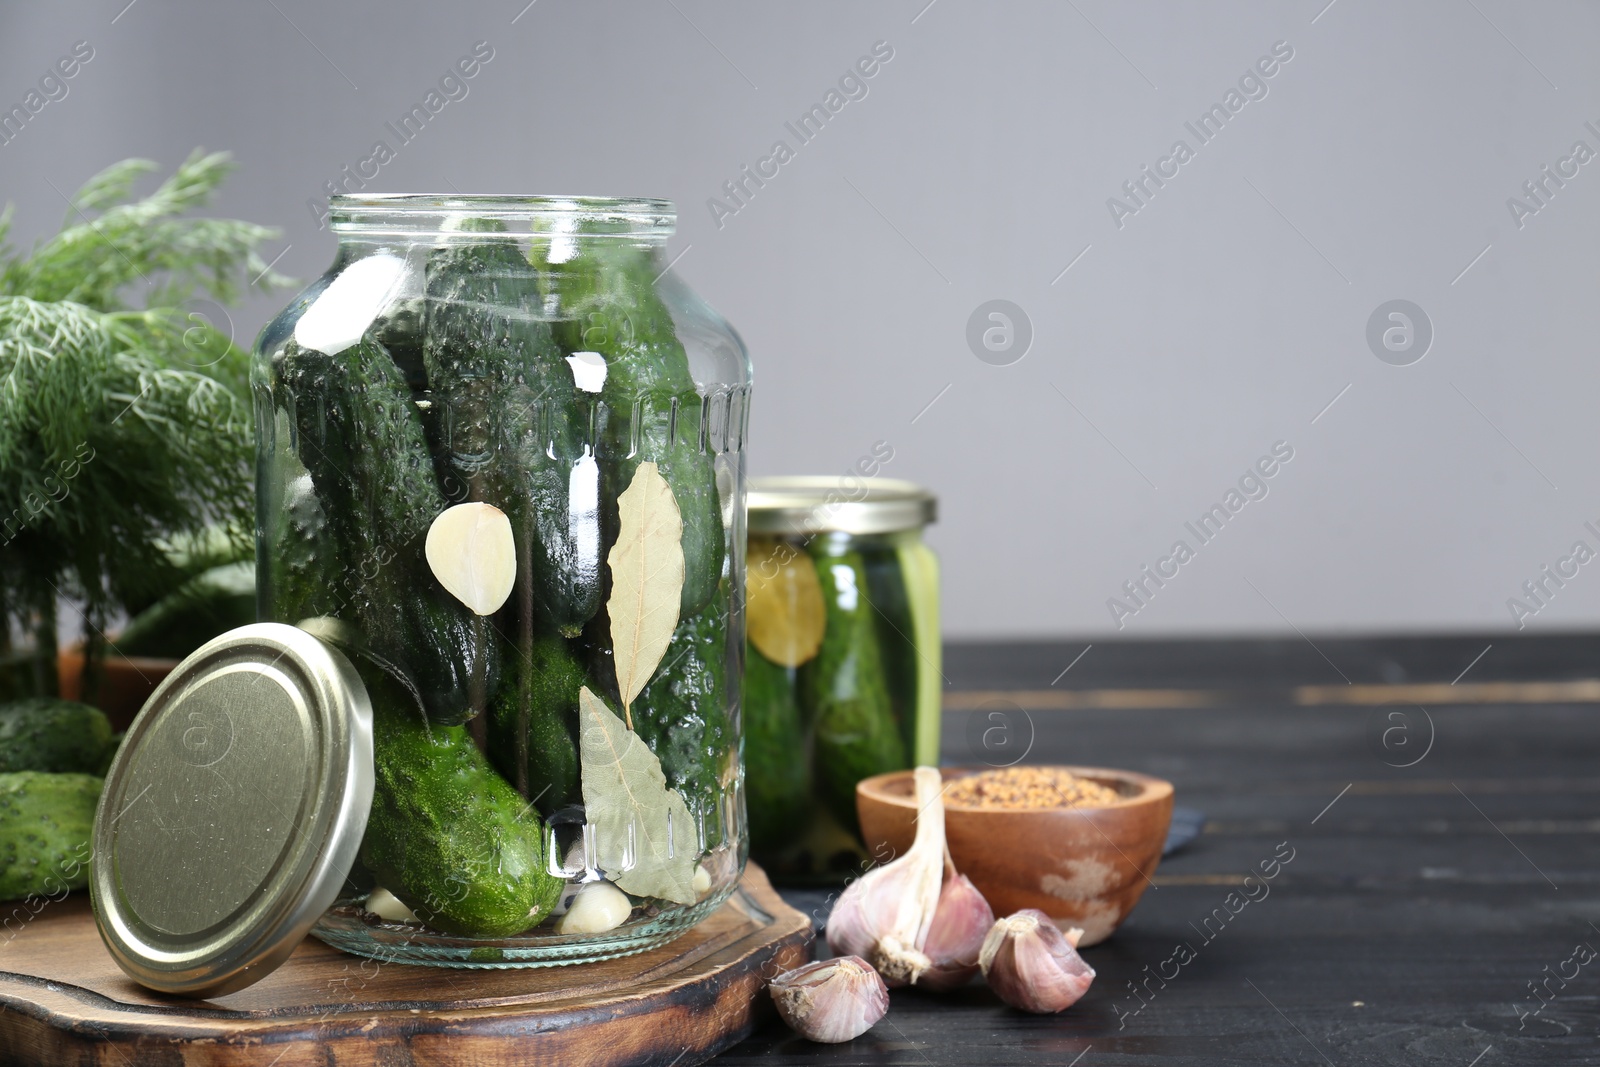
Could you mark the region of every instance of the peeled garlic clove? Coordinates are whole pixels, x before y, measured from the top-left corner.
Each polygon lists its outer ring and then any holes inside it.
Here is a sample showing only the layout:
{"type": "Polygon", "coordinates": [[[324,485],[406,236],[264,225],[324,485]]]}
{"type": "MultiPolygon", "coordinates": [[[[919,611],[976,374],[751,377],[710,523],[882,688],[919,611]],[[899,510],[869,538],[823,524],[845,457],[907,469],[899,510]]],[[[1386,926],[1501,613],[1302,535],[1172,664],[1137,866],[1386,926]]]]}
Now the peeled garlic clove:
{"type": "Polygon", "coordinates": [[[515,544],[509,519],[502,511],[486,503],[470,502],[449,507],[433,521],[426,535],[424,553],[430,569],[443,587],[478,615],[487,616],[498,610],[511,594],[516,575],[515,544]]]}
{"type": "Polygon", "coordinates": [[[915,840],[906,855],[871,871],[845,889],[828,920],[826,936],[833,950],[867,958],[890,986],[914,983],[932,964],[922,950],[940,895],[945,844],[941,773],[934,767],[918,767],[914,773],[917,812],[915,840]]]}
{"type": "Polygon", "coordinates": [[[377,887],[370,892],[364,904],[365,910],[389,922],[403,922],[412,923],[418,921],[414,913],[401,901],[389,891],[381,887],[377,887]]]}
{"type": "Polygon", "coordinates": [[[696,867],[692,882],[692,887],[697,899],[703,898],[710,890],[712,885],[712,874],[703,863],[696,867]]]}
{"type": "Polygon", "coordinates": [[[770,982],[770,991],[779,1013],[789,1026],[806,1038],[820,1043],[839,1043],[849,1041],[866,1032],[886,1014],[889,1004],[888,990],[878,973],[862,959],[852,955],[812,963],[779,975],[770,982]]]}
{"type": "Polygon", "coordinates": [[[632,903],[624,893],[609,882],[598,881],[584,885],[573,899],[566,912],[557,922],[556,931],[560,934],[593,934],[608,931],[622,924],[631,915],[632,903]]]}
{"type": "Polygon", "coordinates": [[[1011,1006],[1034,1013],[1058,1012],[1075,1003],[1089,988],[1096,973],[1079,956],[1077,951],[1046,914],[1036,909],[1025,909],[995,923],[984,940],[979,957],[980,966],[990,986],[1001,999],[1011,1006]]]}
{"type": "Polygon", "coordinates": [[[916,980],[916,986],[934,991],[945,991],[963,986],[979,971],[978,958],[985,939],[995,920],[991,907],[966,876],[957,874],[945,881],[922,951],[930,961],[930,968],[916,980]]]}

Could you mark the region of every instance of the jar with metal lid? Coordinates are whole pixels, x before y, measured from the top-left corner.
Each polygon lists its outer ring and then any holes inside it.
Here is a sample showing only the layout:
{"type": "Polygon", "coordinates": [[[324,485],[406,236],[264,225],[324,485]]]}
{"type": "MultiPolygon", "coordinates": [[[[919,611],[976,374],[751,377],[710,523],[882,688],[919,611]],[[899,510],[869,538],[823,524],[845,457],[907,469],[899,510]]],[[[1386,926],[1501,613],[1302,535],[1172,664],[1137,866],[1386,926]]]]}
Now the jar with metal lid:
{"type": "Polygon", "coordinates": [[[911,483],[879,478],[864,483],[828,477],[753,478],[748,498],[747,629],[744,699],[746,790],[753,853],[772,876],[792,881],[836,881],[857,870],[866,858],[856,817],[855,784],[878,773],[938,762],[941,703],[938,560],[921,535],[937,515],[934,495],[911,483]]]}
{"type": "Polygon", "coordinates": [[[352,662],[372,702],[373,796],[358,859],[338,901],[312,932],[337,947],[389,960],[507,967],[585,961],[642,950],[685,930],[733,892],[748,851],[740,783],[739,663],[743,645],[744,437],[751,368],[739,336],[673,274],[663,253],[676,216],[667,201],[555,197],[367,196],[332,198],[330,221],[340,243],[335,263],[260,334],[253,376],[258,428],[258,577],[261,618],[311,631],[352,662]]]}

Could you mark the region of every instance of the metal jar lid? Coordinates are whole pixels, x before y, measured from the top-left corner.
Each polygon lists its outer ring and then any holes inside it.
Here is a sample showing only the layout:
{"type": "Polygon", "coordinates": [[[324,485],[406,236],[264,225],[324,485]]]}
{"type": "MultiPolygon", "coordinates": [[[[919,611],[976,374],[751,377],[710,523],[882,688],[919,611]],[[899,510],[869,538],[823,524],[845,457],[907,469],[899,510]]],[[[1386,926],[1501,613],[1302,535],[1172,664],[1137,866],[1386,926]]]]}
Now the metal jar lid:
{"type": "Polygon", "coordinates": [[[249,986],[282,964],[336,897],[356,858],[373,796],[371,706],[358,674],[344,655],[299,628],[269,622],[237,628],[207,643],[188,657],[161,683],[135,719],[107,776],[95,821],[91,897],[101,937],[124,972],[152,989],[191,996],[219,996],[249,986]]]}
{"type": "Polygon", "coordinates": [[[748,532],[771,534],[810,534],[836,532],[859,535],[883,534],[918,529],[937,520],[937,498],[929,491],[909,481],[878,478],[854,480],[836,476],[783,476],[750,479],[747,492],[748,532]]]}

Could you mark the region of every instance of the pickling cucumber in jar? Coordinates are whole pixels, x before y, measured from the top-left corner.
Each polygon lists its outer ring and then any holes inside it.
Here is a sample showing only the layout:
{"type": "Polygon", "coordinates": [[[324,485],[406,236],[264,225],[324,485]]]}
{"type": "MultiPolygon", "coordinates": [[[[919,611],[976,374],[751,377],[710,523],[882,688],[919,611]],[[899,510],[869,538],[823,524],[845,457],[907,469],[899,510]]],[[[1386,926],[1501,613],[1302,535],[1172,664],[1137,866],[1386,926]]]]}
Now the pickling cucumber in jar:
{"type": "Polygon", "coordinates": [[[542,822],[525,799],[495,771],[463,727],[425,723],[394,691],[388,678],[368,686],[374,703],[373,734],[375,780],[372,804],[360,857],[378,885],[395,895],[422,921],[443,932],[469,937],[505,937],[538,925],[558,901],[565,882],[547,871],[542,822]]]}
{"type": "Polygon", "coordinates": [[[737,334],[673,275],[666,250],[674,212],[666,202],[573,197],[369,196],[332,197],[328,219],[340,243],[334,265],[261,333],[252,378],[258,416],[258,604],[265,619],[296,624],[349,656],[372,702],[373,798],[355,868],[312,932],[336,948],[385,960],[464,967],[545,966],[609,958],[657,947],[717,910],[738,887],[748,849],[740,796],[743,574],[729,573],[730,531],[741,531],[750,364],[737,334]]]}
{"type": "Polygon", "coordinates": [[[587,434],[591,401],[576,385],[574,369],[567,363],[545,318],[539,274],[501,223],[467,219],[457,236],[429,254],[423,352],[431,403],[430,436],[443,463],[447,498],[488,502],[509,516],[515,540],[519,595],[509,607],[522,631],[538,624],[573,638],[599,607],[601,593],[600,518],[596,498],[598,473],[587,434]]]}
{"type": "Polygon", "coordinates": [[[825,627],[818,655],[800,669],[800,691],[815,731],[816,779],[824,801],[840,824],[856,829],[855,785],[865,777],[910,767],[910,757],[892,701],[863,556],[843,538],[817,537],[810,546],[825,606],[825,627]]]}
{"type": "Polygon", "coordinates": [[[462,723],[484,709],[498,680],[498,652],[485,621],[444,590],[429,568],[422,549],[430,525],[446,507],[411,393],[389,355],[374,342],[365,339],[331,356],[289,340],[273,360],[278,387],[295,421],[293,437],[314,495],[319,528],[300,561],[307,571],[295,576],[300,593],[289,601],[293,614],[331,616],[353,624],[356,638],[345,650],[368,660],[399,682],[432,723],[462,723]]]}
{"type": "Polygon", "coordinates": [[[558,262],[549,243],[535,242],[533,256],[563,308],[563,317],[553,325],[557,341],[570,360],[588,362],[597,379],[603,367],[596,451],[599,462],[601,511],[605,546],[613,544],[617,533],[616,499],[630,483],[640,463],[654,461],[671,488],[681,515],[685,576],[679,617],[687,619],[711,605],[724,569],[726,534],[714,460],[705,445],[705,402],[690,371],[688,356],[677,336],[671,312],[656,291],[656,279],[663,269],[649,250],[629,241],[599,236],[558,262]]]}
{"type": "Polygon", "coordinates": [[[774,876],[788,880],[836,882],[871,861],[857,828],[856,785],[866,777],[939,761],[940,675],[937,560],[921,539],[921,528],[933,519],[934,498],[913,484],[883,479],[852,484],[834,477],[783,477],[751,480],[747,557],[747,647],[745,677],[746,794],[754,854],[774,876]]]}

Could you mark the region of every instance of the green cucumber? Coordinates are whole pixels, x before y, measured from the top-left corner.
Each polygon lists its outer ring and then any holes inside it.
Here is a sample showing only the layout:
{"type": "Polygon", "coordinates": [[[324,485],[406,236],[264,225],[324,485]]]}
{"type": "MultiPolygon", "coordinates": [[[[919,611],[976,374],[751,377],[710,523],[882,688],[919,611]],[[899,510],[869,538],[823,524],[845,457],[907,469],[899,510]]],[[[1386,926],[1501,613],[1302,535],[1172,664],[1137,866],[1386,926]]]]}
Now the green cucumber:
{"type": "Polygon", "coordinates": [[[82,703],[54,698],[31,698],[0,705],[0,772],[36,771],[99,774],[109,752],[115,748],[109,719],[101,710],[82,703]]]}
{"type": "Polygon", "coordinates": [[[704,819],[709,834],[717,827],[716,806],[728,768],[724,762],[735,741],[727,715],[727,618],[716,612],[706,612],[679,623],[657,670],[630,707],[634,730],[658,756],[669,785],[681,792],[691,812],[704,819]]]}
{"type": "Polygon", "coordinates": [[[843,539],[825,536],[813,539],[810,550],[817,569],[826,612],[826,628],[818,655],[800,668],[802,700],[814,724],[816,773],[823,802],[844,826],[858,827],[854,786],[865,777],[909,767],[909,756],[889,693],[862,554],[849,548],[843,539]]]}
{"type": "Polygon", "coordinates": [[[277,359],[278,379],[290,398],[298,453],[311,478],[323,524],[305,550],[313,569],[328,579],[321,594],[272,602],[278,617],[330,616],[355,621],[378,664],[415,696],[430,721],[448,725],[462,722],[484,709],[498,679],[498,654],[487,623],[446,592],[431,573],[423,554],[427,530],[447,505],[435,478],[417,410],[397,367],[381,347],[366,340],[332,357],[288,343],[277,359]]]}
{"type": "Polygon", "coordinates": [[[360,857],[375,879],[408,906],[423,922],[445,933],[486,938],[511,936],[539,924],[557,903],[565,882],[547,871],[540,815],[493,769],[462,726],[427,725],[381,687],[374,695],[374,796],[360,857]]]}
{"type": "Polygon", "coordinates": [[[752,849],[777,849],[796,840],[805,828],[812,793],[811,760],[796,689],[796,671],[770,662],[752,645],[747,645],[743,697],[745,794],[752,849]]]}
{"type": "Polygon", "coordinates": [[[589,683],[581,659],[574,655],[567,640],[551,636],[529,640],[526,652],[509,651],[505,657],[504,681],[498,698],[490,709],[488,754],[505,779],[546,814],[582,802],[577,736],[578,691],[589,683]]]}
{"type": "Polygon", "coordinates": [[[889,695],[907,752],[914,750],[915,742],[919,657],[913,636],[913,625],[906,579],[895,551],[888,545],[874,543],[861,546],[868,593],[889,695]]]}
{"type": "Polygon", "coordinates": [[[932,549],[918,539],[905,541],[898,547],[897,552],[908,596],[914,644],[918,651],[914,742],[912,752],[914,765],[937,765],[939,761],[943,678],[941,666],[942,650],[939,616],[939,559],[932,549]]]}
{"type": "Polygon", "coordinates": [[[726,539],[713,455],[702,445],[704,400],[698,391],[670,313],[653,286],[662,269],[651,249],[618,237],[586,242],[576,255],[556,264],[546,244],[535,244],[534,258],[566,315],[554,324],[554,334],[564,353],[595,352],[606,361],[606,374],[597,413],[602,519],[606,547],[615,542],[618,527],[616,499],[630,484],[640,462],[653,461],[671,487],[682,517],[685,577],[679,616],[685,620],[703,611],[713,600],[724,571],[726,539]]]}
{"type": "Polygon", "coordinates": [[[88,886],[94,816],[103,783],[101,778],[87,774],[28,772],[0,773],[0,901],[35,895],[57,895],[88,886]]]}
{"type": "Polygon", "coordinates": [[[502,225],[471,219],[461,228],[486,233],[481,239],[456,238],[430,255],[427,268],[427,303],[423,353],[434,412],[435,449],[449,469],[446,487],[452,500],[482,500],[500,508],[510,519],[515,537],[523,612],[571,638],[599,608],[602,591],[600,514],[595,496],[599,477],[588,436],[590,401],[575,389],[574,376],[544,319],[538,274],[511,238],[487,236],[502,225]]]}

